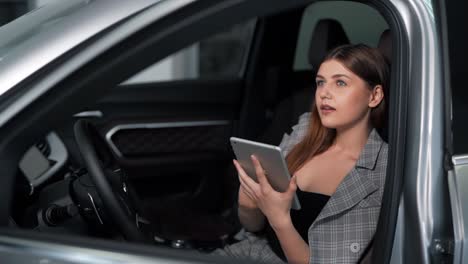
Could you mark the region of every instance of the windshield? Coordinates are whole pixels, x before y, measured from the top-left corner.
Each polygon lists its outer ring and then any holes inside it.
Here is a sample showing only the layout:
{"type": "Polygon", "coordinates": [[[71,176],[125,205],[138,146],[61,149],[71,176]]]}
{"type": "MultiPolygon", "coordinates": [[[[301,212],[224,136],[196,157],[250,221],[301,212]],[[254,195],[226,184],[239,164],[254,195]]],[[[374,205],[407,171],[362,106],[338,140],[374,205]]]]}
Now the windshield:
{"type": "Polygon", "coordinates": [[[42,69],[68,52],[78,47],[85,42],[120,22],[125,20],[159,1],[155,0],[121,1],[117,4],[113,1],[79,0],[59,0],[53,1],[22,16],[0,28],[0,98],[7,91],[38,71],[42,69]]]}
{"type": "Polygon", "coordinates": [[[0,28],[0,61],[11,51],[19,46],[19,44],[23,43],[44,31],[47,31],[50,26],[54,24],[59,23],[62,19],[75,11],[90,2],[90,0],[69,0],[65,1],[55,1],[35,9],[0,28]]]}

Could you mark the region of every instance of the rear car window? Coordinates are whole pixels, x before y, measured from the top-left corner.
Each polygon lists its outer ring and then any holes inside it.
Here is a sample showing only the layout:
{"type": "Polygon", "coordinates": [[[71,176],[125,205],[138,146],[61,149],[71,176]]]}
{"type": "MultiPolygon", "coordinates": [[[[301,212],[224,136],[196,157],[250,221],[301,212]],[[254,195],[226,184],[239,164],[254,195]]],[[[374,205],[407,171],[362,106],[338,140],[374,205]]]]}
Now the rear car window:
{"type": "Polygon", "coordinates": [[[252,36],[255,22],[254,19],[250,21],[236,25],[224,31],[198,42],[175,53],[145,69],[128,80],[125,84],[144,83],[152,83],[164,81],[170,81],[194,79],[215,79],[222,78],[239,77],[242,73],[243,68],[252,36]]]}
{"type": "Polygon", "coordinates": [[[371,46],[376,47],[381,34],[388,26],[386,22],[380,14],[376,10],[369,6],[361,3],[340,1],[328,1],[315,3],[306,8],[303,15],[300,28],[297,45],[293,68],[295,70],[307,70],[311,69],[311,65],[309,64],[307,55],[314,27],[320,19],[333,19],[340,22],[348,38],[352,44],[361,43],[371,46]]]}

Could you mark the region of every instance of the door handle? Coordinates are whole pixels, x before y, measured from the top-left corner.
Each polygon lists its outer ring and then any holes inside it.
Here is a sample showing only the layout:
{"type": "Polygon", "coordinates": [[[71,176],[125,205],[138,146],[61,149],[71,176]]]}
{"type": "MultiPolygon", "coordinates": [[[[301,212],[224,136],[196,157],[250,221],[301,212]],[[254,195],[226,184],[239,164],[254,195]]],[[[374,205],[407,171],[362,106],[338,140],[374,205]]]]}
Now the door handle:
{"type": "Polygon", "coordinates": [[[75,114],[73,116],[77,118],[101,118],[103,117],[103,113],[101,111],[97,110],[92,110],[94,111],[86,111],[75,114]]]}

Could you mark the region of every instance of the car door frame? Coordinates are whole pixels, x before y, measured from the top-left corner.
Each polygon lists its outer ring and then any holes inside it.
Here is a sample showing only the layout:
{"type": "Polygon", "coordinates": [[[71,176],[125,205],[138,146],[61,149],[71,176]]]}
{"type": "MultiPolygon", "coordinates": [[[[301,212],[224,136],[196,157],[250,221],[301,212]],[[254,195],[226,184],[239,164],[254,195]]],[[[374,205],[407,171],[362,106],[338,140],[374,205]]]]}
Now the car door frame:
{"type": "Polygon", "coordinates": [[[400,263],[405,262],[428,263],[437,259],[436,249],[439,241],[451,235],[446,226],[450,225],[448,201],[446,174],[444,168],[445,126],[445,93],[443,88],[442,59],[439,36],[430,3],[411,0],[392,0],[387,2],[387,7],[393,9],[392,13],[399,15],[397,28],[398,37],[393,36],[392,75],[397,69],[400,73],[397,80],[392,76],[393,88],[397,85],[402,93],[397,95],[399,103],[406,102],[406,104],[390,111],[398,111],[398,115],[407,114],[398,120],[405,131],[390,131],[390,138],[395,137],[393,143],[400,143],[390,147],[389,161],[388,166],[400,167],[401,179],[396,183],[401,185],[401,195],[398,191],[399,186],[392,186],[387,178],[385,192],[393,192],[391,204],[384,195],[384,205],[378,228],[385,224],[389,230],[393,229],[395,234],[385,237],[378,230],[375,239],[374,254],[386,263],[400,263]],[[392,241],[393,248],[386,247],[382,248],[383,240],[392,241]],[[400,139],[400,135],[404,135],[404,140],[400,139]]]}
{"type": "Polygon", "coordinates": [[[435,0],[435,15],[440,36],[441,47],[443,54],[443,68],[445,100],[446,105],[445,110],[446,119],[445,126],[446,133],[445,158],[445,169],[447,172],[448,188],[448,192],[450,196],[450,204],[451,214],[448,218],[452,220],[451,224],[446,226],[452,231],[452,234],[439,241],[438,254],[444,257],[451,263],[465,263],[468,253],[468,244],[466,243],[467,233],[468,215],[466,188],[467,184],[468,144],[468,140],[466,140],[467,129],[464,118],[468,109],[466,103],[462,103],[464,98],[466,101],[466,93],[462,92],[466,69],[463,65],[466,59],[466,48],[467,41],[459,31],[464,29],[459,29],[458,24],[460,18],[464,18],[463,10],[466,10],[466,5],[461,1],[448,2],[435,0]]]}

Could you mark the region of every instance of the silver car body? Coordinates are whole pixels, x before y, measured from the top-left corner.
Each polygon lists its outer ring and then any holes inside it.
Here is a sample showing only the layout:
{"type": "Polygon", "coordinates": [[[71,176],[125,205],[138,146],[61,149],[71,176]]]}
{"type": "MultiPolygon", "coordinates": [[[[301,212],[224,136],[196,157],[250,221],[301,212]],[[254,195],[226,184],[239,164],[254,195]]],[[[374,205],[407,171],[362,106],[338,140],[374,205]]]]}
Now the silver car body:
{"type": "MultiPolygon", "coordinates": [[[[400,200],[397,225],[392,254],[391,263],[430,263],[437,255],[437,249],[444,249],[447,227],[451,228],[450,210],[444,198],[448,192],[443,180],[446,175],[444,168],[444,90],[442,76],[442,51],[431,3],[419,0],[392,0],[387,5],[397,14],[402,34],[397,38],[402,42],[394,47],[395,57],[406,57],[408,64],[393,67],[405,81],[401,83],[407,91],[406,103],[398,104],[394,111],[403,111],[407,108],[406,122],[401,126],[405,128],[406,144],[392,147],[394,153],[404,153],[405,159],[403,167],[404,187],[400,200]]],[[[0,127],[22,109],[62,79],[116,43],[149,24],[194,1],[190,0],[168,0],[164,1],[150,0],[126,1],[104,1],[76,0],[60,3],[49,10],[47,6],[35,11],[40,18],[42,12],[57,12],[53,19],[35,21],[34,12],[0,29],[0,94],[5,93],[29,78],[32,74],[71,51],[76,45],[89,45],[77,54],[73,54],[45,78],[36,81],[34,86],[8,107],[0,111],[0,127]],[[15,35],[10,34],[10,27],[24,28],[15,35]],[[108,15],[99,16],[104,9],[108,15]],[[31,26],[31,21],[37,22],[31,26]],[[66,11],[73,10],[73,14],[66,11]]],[[[0,235],[0,255],[9,256],[14,262],[37,263],[22,254],[23,250],[40,257],[48,263],[95,263],[97,257],[100,263],[149,263],[149,259],[131,255],[127,256],[110,251],[95,250],[35,242],[0,235]]],[[[456,231],[455,263],[462,263],[468,249],[464,243],[465,235],[463,219],[468,210],[461,207],[454,211],[456,231]]],[[[459,167],[451,176],[461,178],[452,180],[452,201],[459,202],[464,196],[457,187],[466,171],[459,167]]],[[[466,166],[466,158],[455,158],[455,165],[466,166]]]]}

